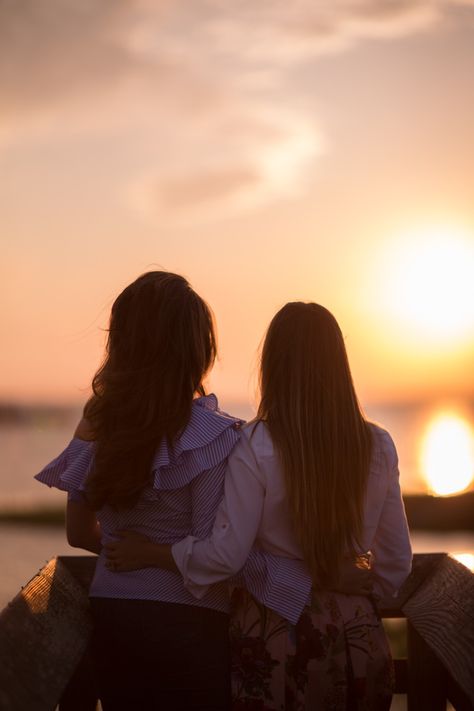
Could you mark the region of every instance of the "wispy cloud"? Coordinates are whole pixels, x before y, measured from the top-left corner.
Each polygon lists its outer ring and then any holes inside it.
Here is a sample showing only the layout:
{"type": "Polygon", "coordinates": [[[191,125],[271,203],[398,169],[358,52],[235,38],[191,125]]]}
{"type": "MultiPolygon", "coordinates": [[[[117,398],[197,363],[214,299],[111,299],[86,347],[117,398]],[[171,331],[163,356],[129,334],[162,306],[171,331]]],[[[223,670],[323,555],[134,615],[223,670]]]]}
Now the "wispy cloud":
{"type": "Polygon", "coordinates": [[[108,0],[98,3],[93,0],[3,0],[0,6],[0,98],[2,112],[30,110],[36,106],[49,105],[73,96],[115,90],[118,84],[136,78],[150,81],[157,93],[175,77],[179,88],[183,82],[190,91],[193,82],[200,89],[201,84],[238,83],[248,87],[271,86],[273,78],[292,64],[323,52],[343,49],[362,38],[396,36],[419,30],[441,19],[447,7],[454,4],[472,4],[474,0],[333,0],[329,3],[316,3],[312,0],[295,0],[291,3],[280,0],[230,0],[224,3],[219,0],[108,0]]]}
{"type": "Polygon", "coordinates": [[[186,125],[179,124],[174,137],[169,136],[175,149],[169,161],[164,161],[150,173],[134,180],[129,194],[135,206],[146,216],[162,219],[168,215],[173,217],[173,221],[186,222],[211,216],[215,218],[237,211],[241,212],[273,200],[298,194],[304,186],[310,168],[316,156],[324,150],[324,142],[315,125],[296,112],[282,110],[267,116],[268,106],[234,106],[228,111],[215,112],[204,136],[198,131],[188,131],[186,125]]]}
{"type": "Polygon", "coordinates": [[[337,0],[327,3],[299,0],[290,3],[279,0],[112,0],[4,0],[0,5],[0,124],[5,140],[12,141],[41,124],[52,132],[90,130],[104,133],[117,132],[117,151],[131,129],[155,146],[149,166],[143,166],[142,175],[127,176],[135,202],[150,215],[187,209],[190,214],[213,205],[221,210],[240,209],[301,190],[309,167],[324,146],[321,127],[295,101],[290,109],[286,83],[287,72],[297,63],[307,61],[323,53],[341,51],[365,38],[398,36],[425,28],[440,20],[452,0],[337,0]]]}

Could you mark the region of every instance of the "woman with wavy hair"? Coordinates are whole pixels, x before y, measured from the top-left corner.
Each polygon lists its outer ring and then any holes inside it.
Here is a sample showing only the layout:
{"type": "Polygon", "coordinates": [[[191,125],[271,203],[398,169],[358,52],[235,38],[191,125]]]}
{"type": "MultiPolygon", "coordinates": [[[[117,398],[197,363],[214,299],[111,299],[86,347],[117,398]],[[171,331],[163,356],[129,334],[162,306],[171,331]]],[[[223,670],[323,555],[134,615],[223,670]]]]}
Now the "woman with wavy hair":
{"type": "Polygon", "coordinates": [[[234,575],[243,565],[253,545],[271,554],[303,561],[314,585],[301,610],[299,601],[287,600],[287,610],[275,596],[255,596],[240,588],[234,593],[231,623],[233,710],[256,708],[269,709],[382,710],[391,707],[392,667],[387,642],[374,603],[375,596],[394,595],[411,570],[411,549],[399,482],[396,450],[389,433],[364,419],[355,393],[342,333],[333,315],[319,304],[295,302],[285,305],[271,321],[263,346],[260,377],[261,399],[256,420],[244,427],[242,437],[229,459],[223,501],[218,510],[212,534],[204,539],[192,535],[171,546],[157,546],[132,533],[107,548],[108,561],[120,572],[144,563],[181,571],[186,588],[198,599],[214,584],[234,575]],[[370,557],[373,583],[372,595],[347,595],[337,592],[348,559],[365,566],[370,557]]]}
{"type": "Polygon", "coordinates": [[[157,709],[206,710],[228,708],[229,695],[228,650],[228,597],[226,585],[211,586],[199,600],[186,590],[180,575],[151,567],[117,576],[107,567],[104,547],[116,540],[119,529],[130,528],[157,543],[171,544],[190,534],[200,538],[210,534],[218,503],[222,497],[226,459],[239,438],[240,421],[219,411],[215,396],[206,396],[203,381],[216,356],[216,341],[212,316],[208,306],[182,276],[162,271],[153,271],[140,276],[119,295],[112,307],[105,359],[92,381],[93,394],[84,409],[84,418],[68,448],[36,476],[37,480],[68,492],[67,533],[70,544],[99,554],[90,592],[91,606],[95,622],[94,645],[100,695],[104,711],[157,709]]]}

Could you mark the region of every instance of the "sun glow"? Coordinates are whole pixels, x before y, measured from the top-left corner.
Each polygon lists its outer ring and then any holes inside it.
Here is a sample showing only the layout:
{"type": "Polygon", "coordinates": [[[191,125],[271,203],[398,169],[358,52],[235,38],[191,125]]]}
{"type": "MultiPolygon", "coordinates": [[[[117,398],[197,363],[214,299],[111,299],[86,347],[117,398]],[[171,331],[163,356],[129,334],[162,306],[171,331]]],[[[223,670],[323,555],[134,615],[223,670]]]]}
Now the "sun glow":
{"type": "Polygon", "coordinates": [[[384,280],[385,306],[396,322],[419,340],[433,344],[457,345],[474,337],[474,237],[467,229],[451,226],[435,226],[431,227],[418,227],[401,233],[394,239],[385,256],[386,261],[383,266],[384,280]]]}
{"type": "Polygon", "coordinates": [[[462,492],[470,485],[474,477],[474,435],[468,421],[458,414],[451,412],[444,412],[431,421],[428,427],[422,443],[420,455],[422,472],[431,491],[440,496],[462,492]]]}
{"type": "Polygon", "coordinates": [[[468,553],[451,553],[452,557],[454,558],[464,565],[474,573],[474,554],[468,553]]]}

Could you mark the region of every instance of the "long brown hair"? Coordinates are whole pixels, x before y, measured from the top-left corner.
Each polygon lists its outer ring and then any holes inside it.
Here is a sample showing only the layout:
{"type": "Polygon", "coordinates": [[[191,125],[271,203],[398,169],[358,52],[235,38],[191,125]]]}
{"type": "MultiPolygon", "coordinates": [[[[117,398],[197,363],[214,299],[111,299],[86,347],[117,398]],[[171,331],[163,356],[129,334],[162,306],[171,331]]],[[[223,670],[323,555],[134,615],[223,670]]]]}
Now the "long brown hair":
{"type": "Polygon", "coordinates": [[[150,468],[156,447],[165,438],[171,446],[189,420],[194,394],[204,394],[203,379],[216,357],[216,341],[212,315],[208,306],[193,290],[184,277],[164,271],[151,271],[140,276],[119,295],[112,307],[105,360],[92,380],[93,394],[85,406],[84,415],[90,423],[97,445],[94,468],[88,479],[86,492],[90,505],[97,509],[107,503],[117,509],[133,507],[150,478],[150,468]]]}
{"type": "Polygon", "coordinates": [[[282,463],[289,506],[295,533],[315,585],[320,588],[334,585],[337,581],[345,554],[354,552],[355,544],[361,536],[363,519],[363,505],[371,452],[371,438],[369,426],[363,416],[355,393],[343,337],[337,322],[328,310],[315,303],[292,302],[287,304],[275,315],[268,329],[262,351],[260,378],[261,396],[258,418],[266,422],[282,463]]]}

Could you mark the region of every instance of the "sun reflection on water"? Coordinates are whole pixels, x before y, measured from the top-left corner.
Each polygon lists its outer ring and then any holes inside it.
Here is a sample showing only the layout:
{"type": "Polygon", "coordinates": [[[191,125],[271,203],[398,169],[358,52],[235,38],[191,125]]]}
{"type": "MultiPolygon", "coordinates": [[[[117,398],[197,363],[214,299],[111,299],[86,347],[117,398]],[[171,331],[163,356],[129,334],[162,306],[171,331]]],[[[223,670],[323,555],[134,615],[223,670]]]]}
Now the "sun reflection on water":
{"type": "Polygon", "coordinates": [[[451,553],[452,557],[454,558],[464,565],[474,573],[474,554],[470,553],[451,553]]]}
{"type": "Polygon", "coordinates": [[[441,411],[429,423],[421,443],[420,456],[421,470],[431,492],[437,495],[444,496],[462,492],[469,487],[474,478],[474,434],[468,420],[456,411],[441,411]]]}

